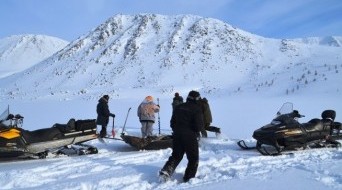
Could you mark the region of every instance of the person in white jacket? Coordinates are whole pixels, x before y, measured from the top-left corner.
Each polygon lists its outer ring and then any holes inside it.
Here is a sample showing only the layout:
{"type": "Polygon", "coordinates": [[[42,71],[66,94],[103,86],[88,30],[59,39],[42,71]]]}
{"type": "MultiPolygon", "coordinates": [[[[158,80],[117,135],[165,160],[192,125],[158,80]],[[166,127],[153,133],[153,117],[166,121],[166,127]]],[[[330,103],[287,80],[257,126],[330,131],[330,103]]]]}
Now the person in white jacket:
{"type": "Polygon", "coordinates": [[[141,124],[142,139],[153,135],[153,125],[155,122],[155,113],[159,112],[160,108],[161,107],[153,102],[153,97],[151,96],[147,96],[142,102],[139,106],[137,111],[137,115],[141,124]]]}

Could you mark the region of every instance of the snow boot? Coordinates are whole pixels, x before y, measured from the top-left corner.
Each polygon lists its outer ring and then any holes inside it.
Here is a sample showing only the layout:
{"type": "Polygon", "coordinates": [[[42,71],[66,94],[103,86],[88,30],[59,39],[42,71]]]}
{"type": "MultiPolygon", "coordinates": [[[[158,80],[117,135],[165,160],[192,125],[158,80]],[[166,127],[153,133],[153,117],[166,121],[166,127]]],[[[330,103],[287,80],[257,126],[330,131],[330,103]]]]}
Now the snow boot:
{"type": "Polygon", "coordinates": [[[101,126],[103,127],[102,128],[100,132],[100,138],[103,138],[107,136],[107,131],[106,127],[101,126]]]}
{"type": "Polygon", "coordinates": [[[168,172],[166,171],[161,170],[159,173],[159,181],[161,182],[165,182],[170,180],[170,176],[168,172]]]}

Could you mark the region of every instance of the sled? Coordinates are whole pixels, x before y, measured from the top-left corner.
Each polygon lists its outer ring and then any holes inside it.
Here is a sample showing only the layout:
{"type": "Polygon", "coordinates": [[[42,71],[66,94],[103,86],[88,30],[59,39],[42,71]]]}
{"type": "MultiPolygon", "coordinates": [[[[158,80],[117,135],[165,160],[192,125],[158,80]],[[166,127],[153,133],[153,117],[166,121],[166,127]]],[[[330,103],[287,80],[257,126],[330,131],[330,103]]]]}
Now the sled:
{"type": "Polygon", "coordinates": [[[256,146],[247,146],[243,140],[237,142],[237,145],[241,148],[245,150],[255,149],[263,155],[280,155],[284,151],[289,151],[310,148],[335,147],[340,147],[341,143],[336,140],[342,140],[341,123],[334,121],[337,113],[333,110],[324,110],[321,115],[321,119],[316,118],[312,119],[306,123],[298,123],[297,118],[305,117],[296,110],[293,110],[293,104],[289,102],[286,102],[277,113],[275,118],[268,124],[254,131],[253,138],[257,140],[256,146]]]}
{"type": "Polygon", "coordinates": [[[79,155],[88,154],[95,154],[98,152],[97,148],[92,146],[83,144],[83,143],[97,138],[95,119],[81,120],[70,119],[67,124],[56,124],[49,128],[45,128],[32,131],[26,130],[22,128],[23,119],[24,117],[7,113],[8,114],[2,114],[0,120],[0,159],[33,157],[44,158],[50,153],[57,154],[62,154],[70,152],[71,149],[79,155]]]}
{"type": "Polygon", "coordinates": [[[146,138],[141,138],[139,137],[122,134],[121,137],[124,142],[135,148],[139,150],[159,150],[161,149],[172,148],[172,135],[166,135],[154,136],[150,136],[146,138]]]}

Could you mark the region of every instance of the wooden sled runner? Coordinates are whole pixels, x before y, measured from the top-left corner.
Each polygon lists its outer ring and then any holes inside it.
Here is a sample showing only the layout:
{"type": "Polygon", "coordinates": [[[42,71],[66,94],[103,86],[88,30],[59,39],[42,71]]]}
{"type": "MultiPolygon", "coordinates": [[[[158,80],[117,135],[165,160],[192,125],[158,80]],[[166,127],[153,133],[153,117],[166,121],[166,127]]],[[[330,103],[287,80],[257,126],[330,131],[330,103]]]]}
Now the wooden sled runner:
{"type": "Polygon", "coordinates": [[[121,137],[125,143],[126,143],[139,150],[157,150],[169,148],[172,148],[172,137],[171,135],[151,136],[146,138],[142,138],[134,136],[125,135],[121,135],[121,137]]]}

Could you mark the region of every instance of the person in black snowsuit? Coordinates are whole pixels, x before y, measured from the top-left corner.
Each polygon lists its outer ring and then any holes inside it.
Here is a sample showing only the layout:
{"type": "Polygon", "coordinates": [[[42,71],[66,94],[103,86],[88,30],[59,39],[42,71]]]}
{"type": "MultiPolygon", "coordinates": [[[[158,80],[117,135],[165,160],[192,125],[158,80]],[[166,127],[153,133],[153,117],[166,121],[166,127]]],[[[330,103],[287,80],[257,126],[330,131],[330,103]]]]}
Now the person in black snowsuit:
{"type": "Polygon", "coordinates": [[[101,125],[102,127],[100,132],[100,136],[101,138],[106,137],[107,133],[107,127],[109,120],[110,115],[114,120],[115,114],[111,113],[110,112],[108,105],[109,97],[108,95],[104,95],[104,96],[100,98],[98,102],[96,112],[97,110],[97,116],[96,123],[97,125],[101,125]]]}
{"type": "Polygon", "coordinates": [[[172,106],[173,110],[174,110],[176,106],[183,103],[183,97],[178,94],[180,93],[176,92],[172,102],[172,106]]]}
{"type": "Polygon", "coordinates": [[[198,101],[200,98],[200,94],[196,91],[190,91],[186,101],[186,103],[181,104],[176,107],[172,114],[171,120],[170,122],[173,133],[173,150],[171,155],[159,173],[162,181],[169,179],[174,172],[176,168],[181,161],[185,153],[187,157],[188,161],[187,167],[184,174],[183,179],[185,183],[195,176],[197,171],[199,160],[199,152],[198,139],[200,131],[204,126],[203,119],[203,113],[198,101]]]}

